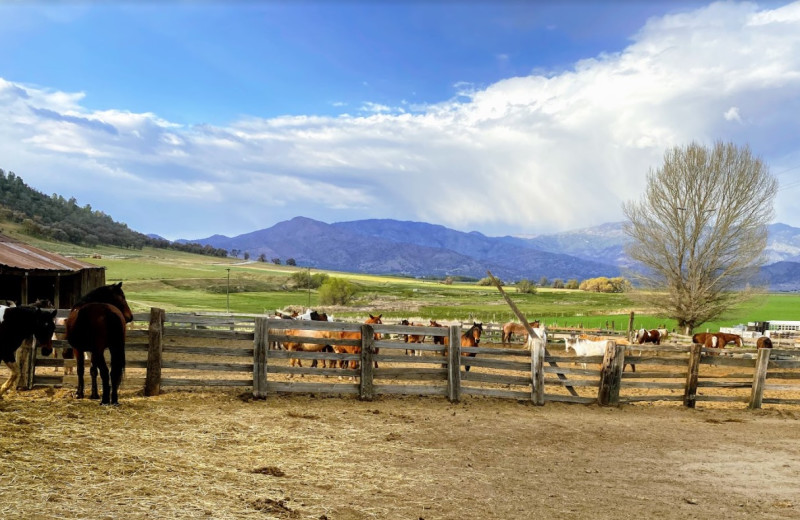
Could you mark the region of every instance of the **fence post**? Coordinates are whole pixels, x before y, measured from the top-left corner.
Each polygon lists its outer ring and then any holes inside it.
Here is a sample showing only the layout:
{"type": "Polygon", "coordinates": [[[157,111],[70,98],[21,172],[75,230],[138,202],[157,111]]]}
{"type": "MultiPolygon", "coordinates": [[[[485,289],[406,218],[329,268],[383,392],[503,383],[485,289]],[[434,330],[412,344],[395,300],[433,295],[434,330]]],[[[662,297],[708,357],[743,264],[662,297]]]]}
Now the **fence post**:
{"type": "Polygon", "coordinates": [[[627,330],[627,338],[629,342],[634,340],[633,339],[634,337],[633,333],[634,315],[634,311],[631,311],[629,316],[629,320],[627,330]]]}
{"type": "Polygon", "coordinates": [[[602,365],[599,389],[598,394],[598,404],[602,406],[618,406],[622,375],[624,363],[625,346],[616,344],[612,339],[607,342],[602,365]]]}
{"type": "MultiPolygon", "coordinates": [[[[163,337],[164,332],[165,312],[163,309],[155,308],[151,308],[148,332],[148,349],[146,375],[144,393],[145,396],[154,396],[159,395],[160,391],[162,363],[163,337]]],[[[81,354],[76,352],[76,356],[81,354]]]]}
{"type": "Polygon", "coordinates": [[[448,343],[449,343],[447,352],[448,358],[447,369],[448,367],[448,398],[450,402],[456,402],[460,401],[461,387],[460,354],[460,325],[451,325],[449,329],[448,343]]]}
{"type": "Polygon", "coordinates": [[[751,396],[749,404],[749,409],[761,409],[764,387],[767,375],[767,371],[772,350],[771,348],[762,348],[758,350],[751,396]]]}
{"type": "Polygon", "coordinates": [[[540,406],[544,405],[544,375],[543,366],[545,355],[545,344],[546,340],[540,339],[529,339],[531,350],[531,366],[532,388],[532,401],[534,405],[540,406]]]}
{"type": "Polygon", "coordinates": [[[268,319],[261,317],[255,319],[253,359],[253,397],[256,399],[266,399],[267,395],[267,354],[269,342],[269,338],[268,319]]]}
{"type": "Polygon", "coordinates": [[[699,371],[699,367],[703,345],[694,343],[690,349],[689,363],[683,403],[685,407],[694,408],[696,403],[696,394],[698,385],[699,371]]]}
{"type": "Polygon", "coordinates": [[[369,401],[373,400],[374,396],[374,362],[373,358],[374,352],[374,331],[372,326],[368,324],[361,324],[361,357],[360,362],[361,368],[359,390],[359,399],[369,401]]]}

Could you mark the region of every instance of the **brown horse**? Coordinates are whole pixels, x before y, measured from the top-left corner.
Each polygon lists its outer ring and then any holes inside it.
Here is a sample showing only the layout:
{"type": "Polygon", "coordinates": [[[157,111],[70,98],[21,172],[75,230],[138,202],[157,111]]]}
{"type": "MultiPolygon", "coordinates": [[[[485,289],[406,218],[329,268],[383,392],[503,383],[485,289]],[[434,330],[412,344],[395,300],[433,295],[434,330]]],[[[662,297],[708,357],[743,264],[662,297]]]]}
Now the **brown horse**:
{"type": "Polygon", "coordinates": [[[762,336],[757,339],[757,349],[768,348],[773,348],[773,346],[770,338],[766,336],[762,336]]]}
{"type": "MultiPolygon", "coordinates": [[[[432,336],[433,342],[434,344],[443,345],[448,345],[448,339],[447,334],[443,336],[432,336]]],[[[446,328],[446,326],[440,324],[434,320],[430,319],[429,326],[433,327],[437,327],[446,328]]]]}
{"type": "MultiPolygon", "coordinates": [[[[424,343],[425,335],[405,334],[404,337],[404,343],[424,343]]],[[[409,322],[407,319],[403,319],[400,323],[401,325],[421,327],[425,326],[424,324],[418,323],[409,322]]],[[[422,355],[422,350],[406,349],[406,355],[418,356],[422,355]]]]}
{"type": "MultiPolygon", "coordinates": [[[[503,325],[502,332],[502,343],[508,343],[511,341],[513,333],[523,337],[523,341],[527,339],[528,333],[526,327],[520,323],[512,322],[508,322],[503,325]]],[[[529,322],[529,326],[532,328],[540,328],[540,320],[535,320],[537,321],[529,322]]]]}
{"type": "MultiPolygon", "coordinates": [[[[462,347],[478,347],[480,342],[481,335],[483,330],[482,323],[473,322],[473,324],[466,332],[461,335],[461,340],[460,342],[462,347]]],[[[473,352],[467,353],[462,352],[462,356],[475,357],[477,354],[473,352]]],[[[465,365],[465,371],[469,371],[471,367],[469,365],[465,365]]]]}
{"type": "Polygon", "coordinates": [[[2,306],[0,310],[0,358],[8,367],[11,371],[11,375],[0,387],[0,398],[10,388],[15,385],[20,375],[20,371],[16,361],[16,352],[24,340],[34,337],[39,345],[44,349],[52,349],[52,338],[55,328],[54,319],[57,311],[47,311],[31,306],[8,307],[2,306]]]}
{"type": "Polygon", "coordinates": [[[97,376],[99,371],[102,380],[103,390],[101,405],[118,405],[118,390],[125,367],[125,346],[126,324],[133,321],[133,315],[128,305],[120,283],[100,287],[90,292],[78,301],[72,308],[66,322],[66,337],[69,344],[75,351],[78,380],[76,395],[79,399],[84,397],[84,352],[89,352],[91,356],[91,368],[92,388],[90,399],[98,399],[97,376]],[[109,371],[104,355],[106,348],[111,354],[111,369],[109,382],[109,371]]]}
{"type": "MultiPolygon", "coordinates": [[[[360,345],[335,345],[333,348],[335,353],[344,354],[361,354],[361,346],[360,345]]],[[[361,341],[361,331],[343,331],[337,333],[340,339],[355,340],[361,341]]],[[[370,314],[364,323],[367,324],[382,324],[382,315],[374,316],[370,314]]],[[[344,369],[347,365],[351,369],[355,369],[359,366],[358,361],[352,360],[348,363],[344,361],[340,363],[340,367],[344,369]]],[[[381,340],[381,333],[375,333],[374,336],[375,340],[381,340]]],[[[375,367],[377,368],[378,365],[376,360],[375,367]]],[[[375,353],[377,354],[378,350],[376,349],[375,353]]]]}
{"type": "Polygon", "coordinates": [[[656,345],[660,345],[661,338],[661,334],[657,329],[647,330],[643,328],[637,331],[635,337],[634,342],[637,344],[652,343],[656,345]]]}

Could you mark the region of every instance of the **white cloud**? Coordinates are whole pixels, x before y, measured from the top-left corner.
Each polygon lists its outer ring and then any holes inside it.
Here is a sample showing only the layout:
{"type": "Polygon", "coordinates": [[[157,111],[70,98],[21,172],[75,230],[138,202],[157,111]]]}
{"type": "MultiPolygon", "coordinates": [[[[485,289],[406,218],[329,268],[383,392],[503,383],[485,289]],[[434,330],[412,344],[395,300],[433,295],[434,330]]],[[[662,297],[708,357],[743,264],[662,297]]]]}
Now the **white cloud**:
{"type": "MultiPolygon", "coordinates": [[[[297,215],[332,221],[382,217],[429,221],[464,230],[478,229],[490,234],[537,233],[583,227],[621,218],[620,202],[640,196],[648,169],[660,165],[665,148],[694,141],[730,140],[749,145],[776,168],[798,154],[796,139],[775,139],[800,133],[795,109],[800,106],[800,3],[765,12],[750,4],[717,3],[691,12],[650,19],[623,51],[586,58],[569,71],[512,78],[481,88],[466,83],[457,85],[458,96],[446,103],[397,107],[365,102],[361,116],[286,116],[270,119],[244,118],[224,126],[182,127],[151,114],[112,110],[90,111],[82,105],[85,95],[0,80],[0,166],[15,171],[40,191],[71,196],[128,223],[134,229],[175,238],[249,232],[297,215]],[[730,125],[745,113],[748,125],[730,125]]],[[[778,216],[799,223],[798,215],[781,208],[778,216]]]]}

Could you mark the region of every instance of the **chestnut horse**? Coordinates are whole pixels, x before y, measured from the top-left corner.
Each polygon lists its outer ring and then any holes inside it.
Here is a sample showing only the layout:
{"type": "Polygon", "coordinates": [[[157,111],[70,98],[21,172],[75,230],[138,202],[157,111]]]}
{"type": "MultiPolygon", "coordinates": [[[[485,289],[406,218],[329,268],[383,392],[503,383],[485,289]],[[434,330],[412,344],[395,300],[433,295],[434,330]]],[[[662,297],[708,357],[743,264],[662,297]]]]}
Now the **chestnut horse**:
{"type": "Polygon", "coordinates": [[[54,320],[57,311],[45,311],[37,307],[29,306],[10,307],[0,306],[0,357],[11,370],[11,374],[0,388],[0,398],[10,388],[15,385],[19,377],[20,372],[16,359],[16,352],[24,340],[34,337],[41,348],[52,350],[52,339],[55,328],[54,320]]]}
{"type": "Polygon", "coordinates": [[[757,349],[768,348],[773,348],[773,346],[770,338],[766,336],[762,336],[757,339],[757,349]]]}
{"type": "MultiPolygon", "coordinates": [[[[404,343],[424,343],[425,335],[404,334],[404,343]]],[[[419,323],[414,323],[410,322],[406,319],[402,319],[400,323],[401,325],[421,327],[426,325],[419,323]]],[[[408,349],[406,351],[406,355],[418,356],[422,356],[422,350],[408,349]]]]}
{"type": "MultiPolygon", "coordinates": [[[[357,345],[335,345],[333,348],[335,353],[344,354],[361,354],[361,344],[357,345]]],[[[339,339],[356,340],[361,341],[361,331],[343,331],[338,333],[339,339]]],[[[382,324],[382,315],[374,316],[370,314],[364,323],[367,324],[382,324]]],[[[355,369],[359,366],[358,361],[352,360],[348,362],[344,361],[340,362],[340,367],[344,368],[349,365],[349,369],[355,369]]],[[[381,339],[381,333],[375,333],[373,337],[377,340],[381,339]]],[[[378,349],[375,349],[375,353],[378,354],[378,349]]],[[[378,367],[377,361],[373,364],[378,367]]]]}
{"type": "Polygon", "coordinates": [[[91,369],[92,387],[90,399],[98,399],[97,375],[99,371],[103,387],[101,405],[118,405],[118,390],[125,367],[125,348],[126,324],[133,321],[133,315],[127,303],[122,287],[122,282],[96,288],[80,299],[72,308],[66,321],[66,339],[75,352],[78,380],[76,398],[80,399],[84,397],[84,352],[89,352],[91,356],[91,369]],[[110,351],[111,363],[110,382],[108,368],[104,355],[106,349],[110,351]]]}
{"type": "MultiPolygon", "coordinates": [[[[482,323],[473,322],[473,324],[466,332],[461,335],[461,340],[460,342],[462,347],[478,347],[480,342],[481,335],[483,330],[482,323]]],[[[476,353],[472,352],[468,353],[462,353],[462,356],[475,357],[476,353]]],[[[465,371],[469,371],[471,367],[469,365],[465,365],[465,371]]]]}
{"type": "MultiPolygon", "coordinates": [[[[528,333],[526,328],[524,325],[512,321],[504,324],[502,330],[502,343],[508,343],[511,341],[513,333],[521,336],[525,339],[527,339],[528,333]]],[[[529,323],[530,328],[539,328],[541,323],[537,320],[529,323]]]]}
{"type": "Polygon", "coordinates": [[[660,345],[661,338],[661,334],[657,329],[649,330],[649,331],[643,328],[637,331],[635,337],[634,342],[637,344],[652,343],[656,345],[660,345]]]}

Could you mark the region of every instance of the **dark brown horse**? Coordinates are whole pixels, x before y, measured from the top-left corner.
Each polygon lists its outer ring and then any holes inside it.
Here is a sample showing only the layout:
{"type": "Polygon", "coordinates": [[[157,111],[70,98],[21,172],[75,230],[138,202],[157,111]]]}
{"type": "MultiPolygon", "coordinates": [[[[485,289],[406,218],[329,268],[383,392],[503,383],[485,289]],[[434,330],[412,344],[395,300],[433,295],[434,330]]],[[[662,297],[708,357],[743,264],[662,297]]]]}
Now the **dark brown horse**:
{"type": "Polygon", "coordinates": [[[101,405],[118,404],[118,391],[125,365],[125,346],[126,324],[133,321],[133,315],[128,305],[120,283],[98,287],[79,300],[71,310],[66,322],[66,335],[68,343],[75,351],[78,380],[76,395],[79,399],[84,397],[84,352],[89,352],[91,356],[91,367],[92,389],[89,399],[98,399],[97,376],[99,371],[103,386],[101,405]],[[104,355],[106,349],[110,351],[111,363],[110,382],[108,368],[104,355]]]}
{"type": "Polygon", "coordinates": [[[16,351],[25,340],[34,337],[39,345],[44,349],[48,348],[52,350],[52,338],[55,327],[54,319],[57,311],[46,311],[32,306],[8,307],[2,306],[0,310],[0,357],[11,370],[11,375],[0,387],[0,397],[15,384],[19,377],[20,371],[16,361],[16,351]]]}
{"type": "MultiPolygon", "coordinates": [[[[461,335],[461,340],[460,342],[462,347],[478,347],[480,342],[481,335],[483,330],[482,323],[473,322],[473,324],[466,332],[461,335]]],[[[467,353],[462,352],[462,356],[474,357],[477,355],[473,352],[467,353]]],[[[465,371],[469,371],[471,367],[469,365],[465,365],[465,371]]]]}
{"type": "Polygon", "coordinates": [[[766,336],[762,336],[757,339],[757,349],[768,348],[773,348],[773,345],[770,338],[766,336]]]}
{"type": "MultiPolygon", "coordinates": [[[[432,336],[434,344],[443,345],[448,345],[448,338],[446,334],[442,336],[432,336]]],[[[429,326],[433,327],[437,327],[446,328],[446,326],[440,324],[434,320],[429,320],[429,326]]]]}

